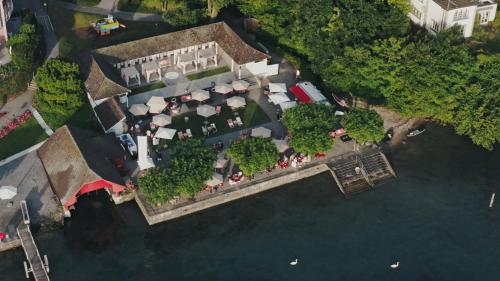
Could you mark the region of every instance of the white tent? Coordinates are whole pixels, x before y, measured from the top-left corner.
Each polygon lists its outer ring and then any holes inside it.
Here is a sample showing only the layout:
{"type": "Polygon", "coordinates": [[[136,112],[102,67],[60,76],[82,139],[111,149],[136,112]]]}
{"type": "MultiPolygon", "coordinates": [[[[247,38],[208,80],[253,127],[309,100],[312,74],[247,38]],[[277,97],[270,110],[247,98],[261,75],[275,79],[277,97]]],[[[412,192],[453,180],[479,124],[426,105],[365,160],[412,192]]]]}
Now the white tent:
{"type": "Polygon", "coordinates": [[[150,113],[160,113],[165,109],[167,105],[163,97],[156,96],[152,96],[148,101],[146,105],[150,107],[149,110],[150,113]]]}
{"type": "Polygon", "coordinates": [[[253,129],[252,128],[251,135],[253,137],[257,137],[270,138],[271,136],[271,130],[263,127],[258,127],[253,129]]]}
{"type": "Polygon", "coordinates": [[[269,95],[269,98],[271,102],[277,105],[282,103],[290,101],[289,97],[284,93],[283,92],[279,92],[277,93],[276,93],[269,95]]]}
{"type": "Polygon", "coordinates": [[[193,100],[202,101],[204,101],[210,98],[210,93],[208,91],[204,90],[195,90],[191,92],[191,96],[193,100]]]}
{"type": "Polygon", "coordinates": [[[157,138],[167,139],[170,140],[174,138],[177,130],[169,128],[165,128],[161,127],[160,129],[159,127],[154,136],[157,138]]]}
{"type": "Polygon", "coordinates": [[[216,186],[222,183],[223,183],[223,176],[217,173],[214,173],[211,179],[205,182],[206,185],[209,186],[216,186]]]}
{"type": "Polygon", "coordinates": [[[272,93],[286,93],[287,91],[286,84],[284,83],[269,83],[269,91],[272,93]]]}
{"type": "Polygon", "coordinates": [[[273,139],[272,141],[276,146],[278,150],[280,153],[284,152],[290,148],[286,141],[284,140],[273,139]]]}
{"type": "Polygon", "coordinates": [[[214,87],[214,91],[221,94],[225,94],[229,93],[233,91],[233,89],[232,85],[224,84],[219,84],[214,87]]]}
{"type": "Polygon", "coordinates": [[[159,114],[152,117],[152,123],[156,125],[161,127],[164,126],[171,124],[172,120],[171,116],[164,114],[159,114]]]}
{"type": "Polygon", "coordinates": [[[149,155],[148,144],[147,136],[137,136],[138,146],[138,163],[140,170],[143,170],[155,167],[155,165],[152,159],[149,155]]]}
{"type": "Polygon", "coordinates": [[[146,105],[142,104],[134,104],[129,108],[129,112],[130,112],[135,116],[145,115],[148,113],[149,109],[150,108],[146,105]]]}
{"type": "Polygon", "coordinates": [[[208,105],[202,105],[197,107],[197,114],[201,116],[206,118],[216,114],[215,107],[208,105]]]}
{"type": "Polygon", "coordinates": [[[227,104],[229,107],[236,108],[240,108],[245,106],[246,104],[245,98],[237,96],[232,97],[227,99],[227,104]]]}
{"type": "Polygon", "coordinates": [[[17,193],[17,188],[13,186],[9,185],[8,186],[4,186],[0,187],[0,198],[1,200],[5,200],[12,199],[17,193]]]}
{"type": "Polygon", "coordinates": [[[232,82],[232,86],[234,90],[239,91],[243,91],[247,90],[250,84],[247,82],[243,80],[236,80],[232,82]]]}
{"type": "Polygon", "coordinates": [[[279,104],[282,110],[284,111],[290,108],[296,107],[297,103],[296,101],[287,101],[289,102],[284,102],[279,104]]]}

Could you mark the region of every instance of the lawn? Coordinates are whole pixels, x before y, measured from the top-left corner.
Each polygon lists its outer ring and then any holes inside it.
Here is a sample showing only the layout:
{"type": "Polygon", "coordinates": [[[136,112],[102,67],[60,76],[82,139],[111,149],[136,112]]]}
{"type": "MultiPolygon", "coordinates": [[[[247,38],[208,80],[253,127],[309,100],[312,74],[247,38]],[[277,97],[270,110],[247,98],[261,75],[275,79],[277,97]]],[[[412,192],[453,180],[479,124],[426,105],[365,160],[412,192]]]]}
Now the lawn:
{"type": "Polygon", "coordinates": [[[166,0],[168,1],[154,0],[119,0],[118,9],[122,11],[140,12],[149,13],[162,13],[168,11],[175,10],[181,3],[176,1],[172,1],[166,0]],[[162,4],[165,3],[166,5],[162,4]]]}
{"type": "Polygon", "coordinates": [[[130,95],[133,95],[141,93],[146,92],[153,90],[162,88],[167,86],[161,81],[158,81],[148,85],[135,88],[132,88],[131,91],[130,95]]]}
{"type": "MultiPolygon", "coordinates": [[[[231,132],[238,131],[244,128],[247,128],[266,123],[271,121],[264,111],[258,106],[256,102],[247,100],[247,105],[244,109],[237,111],[244,125],[240,127],[229,128],[227,121],[230,117],[233,121],[236,117],[233,112],[227,105],[223,105],[220,116],[213,116],[206,119],[211,123],[215,123],[218,130],[218,132],[209,136],[209,137],[213,137],[231,132]]],[[[167,127],[185,131],[186,129],[190,128],[194,137],[200,138],[204,137],[201,127],[204,125],[205,118],[197,115],[195,111],[181,116],[174,117],[171,125],[167,127]],[[184,117],[189,117],[189,121],[185,123],[184,117]]]]}
{"type": "Polygon", "coordinates": [[[196,80],[204,78],[228,72],[230,72],[230,70],[228,66],[224,66],[217,68],[208,70],[201,72],[196,73],[187,75],[186,78],[192,81],[192,80],[196,80]]]}
{"type": "Polygon", "coordinates": [[[64,9],[53,4],[49,8],[49,13],[56,33],[59,39],[61,56],[75,58],[82,53],[89,50],[130,41],[161,34],[174,30],[168,24],[161,22],[156,22],[119,21],[127,27],[112,32],[109,36],[98,36],[92,28],[91,23],[104,16],[77,12],[64,9]]]}
{"type": "Polygon", "coordinates": [[[48,138],[44,130],[39,125],[34,117],[31,117],[27,122],[21,125],[14,130],[10,132],[7,136],[0,140],[0,159],[4,159],[28,148],[48,138]]]}

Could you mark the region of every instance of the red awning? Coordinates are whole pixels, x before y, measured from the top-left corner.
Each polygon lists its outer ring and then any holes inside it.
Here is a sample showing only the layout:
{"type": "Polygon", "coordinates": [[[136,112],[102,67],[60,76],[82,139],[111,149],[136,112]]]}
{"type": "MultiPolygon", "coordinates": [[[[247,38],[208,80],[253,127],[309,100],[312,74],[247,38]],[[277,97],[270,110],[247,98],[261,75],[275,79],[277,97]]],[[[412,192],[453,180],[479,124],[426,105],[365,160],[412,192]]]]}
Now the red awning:
{"type": "Polygon", "coordinates": [[[305,103],[310,103],[312,102],[310,98],[303,90],[300,86],[296,85],[291,88],[290,89],[291,92],[298,98],[300,102],[305,103]]]}

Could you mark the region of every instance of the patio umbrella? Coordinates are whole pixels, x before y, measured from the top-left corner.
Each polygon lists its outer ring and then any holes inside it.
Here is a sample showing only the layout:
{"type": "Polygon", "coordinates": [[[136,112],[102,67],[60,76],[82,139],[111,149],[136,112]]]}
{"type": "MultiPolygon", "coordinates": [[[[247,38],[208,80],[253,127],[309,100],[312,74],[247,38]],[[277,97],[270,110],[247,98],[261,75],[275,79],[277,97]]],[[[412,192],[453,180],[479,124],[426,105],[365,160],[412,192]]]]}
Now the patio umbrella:
{"type": "Polygon", "coordinates": [[[280,153],[284,152],[290,148],[286,141],[284,140],[273,139],[272,141],[276,146],[278,150],[280,153]]]}
{"type": "Polygon", "coordinates": [[[167,105],[165,102],[163,97],[155,96],[153,96],[148,100],[147,105],[150,107],[149,110],[150,113],[160,113],[165,109],[167,105]]]}
{"type": "Polygon", "coordinates": [[[13,186],[9,185],[8,186],[4,186],[0,187],[0,198],[1,200],[12,199],[17,193],[17,188],[13,186]]]}
{"type": "Polygon", "coordinates": [[[214,91],[221,94],[225,94],[229,93],[233,91],[233,89],[232,85],[224,84],[220,84],[215,86],[214,91]]]}
{"type": "Polygon", "coordinates": [[[277,105],[282,103],[290,101],[289,97],[284,93],[283,92],[279,92],[277,93],[276,93],[269,95],[269,99],[275,104],[277,105]]]}
{"type": "Polygon", "coordinates": [[[216,114],[215,107],[208,105],[202,105],[197,107],[197,114],[203,117],[207,118],[211,116],[216,114]]]}
{"type": "Polygon", "coordinates": [[[161,127],[164,126],[171,124],[172,120],[171,116],[164,114],[159,114],[152,117],[152,123],[156,125],[161,127]]]}
{"type": "Polygon", "coordinates": [[[258,127],[253,129],[252,128],[251,135],[253,137],[257,137],[270,138],[271,136],[271,130],[263,127],[258,127]]]}
{"type": "Polygon", "coordinates": [[[236,80],[232,82],[232,86],[234,90],[239,91],[243,91],[247,90],[250,84],[247,82],[243,80],[236,80]]]}
{"type": "Polygon", "coordinates": [[[166,139],[170,140],[173,139],[176,133],[176,130],[174,129],[161,127],[161,128],[158,129],[154,136],[154,137],[159,138],[166,139]]]}
{"type": "Polygon", "coordinates": [[[289,102],[284,102],[279,104],[282,110],[284,111],[290,108],[296,107],[297,103],[296,101],[287,101],[289,102]]]}
{"type": "Polygon", "coordinates": [[[223,176],[221,174],[215,173],[214,173],[211,179],[206,181],[205,184],[208,186],[216,186],[222,183],[223,183],[223,176]]]}
{"type": "Polygon", "coordinates": [[[210,94],[208,91],[204,90],[195,90],[191,92],[191,96],[193,100],[202,101],[204,101],[210,98],[210,94]]]}
{"type": "Polygon", "coordinates": [[[147,105],[141,104],[134,104],[129,108],[129,112],[130,112],[135,116],[146,115],[148,112],[149,108],[147,105]]]}
{"type": "Polygon", "coordinates": [[[269,83],[269,91],[272,93],[277,93],[281,92],[282,93],[286,93],[287,91],[286,84],[284,83],[269,83]]]}
{"type": "Polygon", "coordinates": [[[229,107],[236,108],[244,107],[246,104],[245,98],[237,96],[232,97],[227,99],[227,104],[229,107]]]}

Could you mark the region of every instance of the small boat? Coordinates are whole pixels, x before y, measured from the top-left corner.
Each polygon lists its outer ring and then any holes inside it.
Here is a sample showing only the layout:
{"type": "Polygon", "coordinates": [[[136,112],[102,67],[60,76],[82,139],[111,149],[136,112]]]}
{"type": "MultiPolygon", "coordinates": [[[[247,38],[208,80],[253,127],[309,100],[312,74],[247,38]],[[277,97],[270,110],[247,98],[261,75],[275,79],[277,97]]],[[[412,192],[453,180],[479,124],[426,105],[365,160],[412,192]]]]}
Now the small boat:
{"type": "Polygon", "coordinates": [[[390,267],[394,269],[399,267],[400,263],[398,260],[396,263],[390,265],[390,267]]]}
{"type": "Polygon", "coordinates": [[[349,107],[345,100],[339,97],[333,93],[332,94],[333,99],[334,97],[335,102],[341,106],[346,108],[350,108],[349,107]]]}
{"type": "Polygon", "coordinates": [[[410,131],[407,135],[408,137],[412,137],[417,136],[423,133],[424,131],[425,133],[425,128],[421,129],[417,129],[410,131]]]}
{"type": "Polygon", "coordinates": [[[296,257],[294,260],[290,262],[290,265],[294,266],[298,264],[298,260],[296,257]]]}

